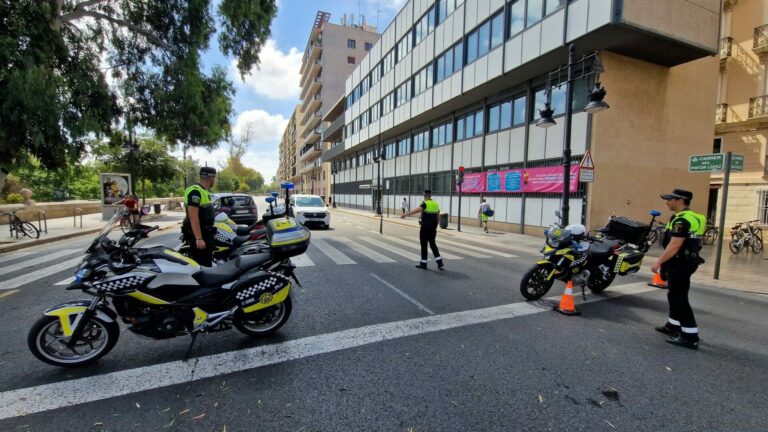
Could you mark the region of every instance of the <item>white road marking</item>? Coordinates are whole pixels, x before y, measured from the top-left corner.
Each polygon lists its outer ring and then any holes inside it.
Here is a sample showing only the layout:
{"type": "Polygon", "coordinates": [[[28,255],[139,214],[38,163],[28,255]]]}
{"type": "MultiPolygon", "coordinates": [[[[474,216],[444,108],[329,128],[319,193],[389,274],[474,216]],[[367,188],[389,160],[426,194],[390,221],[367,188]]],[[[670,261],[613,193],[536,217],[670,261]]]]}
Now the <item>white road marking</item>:
{"type": "Polygon", "coordinates": [[[434,315],[434,312],[429,309],[416,300],[411,297],[390,283],[386,281],[377,275],[371,272],[372,277],[378,280],[383,284],[391,289],[403,297],[416,306],[416,307],[430,315],[434,315]]]}
{"type": "Polygon", "coordinates": [[[9,273],[23,269],[40,265],[61,257],[73,254],[74,253],[83,251],[75,249],[66,249],[39,256],[35,258],[23,261],[23,262],[7,266],[7,267],[0,268],[0,275],[9,273]]]}
{"type": "MultiPolygon", "coordinates": [[[[414,249],[420,250],[420,244],[412,241],[408,241],[394,237],[383,237],[387,240],[395,242],[414,249]]],[[[447,253],[445,253],[441,250],[440,253],[442,258],[454,260],[464,259],[462,257],[447,253]]],[[[440,245],[438,243],[438,249],[441,249],[440,245]]],[[[432,249],[429,249],[430,254],[432,249]]]]}
{"type": "Polygon", "coordinates": [[[306,254],[299,255],[291,258],[292,263],[298,267],[306,267],[315,266],[315,264],[306,254]]]}
{"type": "Polygon", "coordinates": [[[81,262],[82,258],[80,256],[66,261],[32,272],[7,280],[0,282],[0,290],[7,290],[14,289],[51,275],[76,267],[81,262]]]}
{"type": "Polygon", "coordinates": [[[416,254],[409,251],[404,250],[392,245],[373,238],[367,237],[359,237],[359,239],[363,241],[374,245],[387,251],[404,257],[410,260],[415,261],[420,261],[420,256],[416,254]]]}
{"type": "Polygon", "coordinates": [[[73,282],[74,282],[75,278],[73,277],[68,277],[68,278],[54,284],[55,286],[59,286],[68,285],[73,282]]]}
{"type": "Polygon", "coordinates": [[[11,252],[13,253],[9,253],[1,255],[0,256],[0,263],[13,260],[26,256],[30,255],[34,252],[11,252]]]}
{"type": "Polygon", "coordinates": [[[510,254],[503,252],[501,252],[488,248],[479,247],[470,245],[465,243],[461,243],[445,239],[442,236],[439,240],[440,244],[439,243],[438,248],[443,243],[455,246],[461,249],[468,249],[475,250],[480,252],[498,256],[508,258],[517,258],[517,255],[510,254]]]}
{"type": "Polygon", "coordinates": [[[340,251],[332,245],[323,239],[314,239],[312,242],[318,249],[332,260],[337,264],[341,265],[352,264],[356,264],[356,262],[340,251]]]}
{"type": "MultiPolygon", "coordinates": [[[[547,312],[551,310],[528,303],[513,303],[504,305],[373,325],[303,338],[264,346],[195,358],[188,361],[176,361],[31,387],[12,390],[0,393],[0,420],[52,410],[200,380],[318,355],[395,339],[547,312]]],[[[642,282],[613,288],[599,297],[590,295],[586,302],[594,302],[626,295],[631,295],[657,290],[642,282]]]]}
{"type": "Polygon", "coordinates": [[[334,238],[335,242],[336,241],[342,242],[352,249],[378,263],[392,262],[396,262],[396,261],[384,255],[354,241],[350,239],[344,237],[334,238]]]}

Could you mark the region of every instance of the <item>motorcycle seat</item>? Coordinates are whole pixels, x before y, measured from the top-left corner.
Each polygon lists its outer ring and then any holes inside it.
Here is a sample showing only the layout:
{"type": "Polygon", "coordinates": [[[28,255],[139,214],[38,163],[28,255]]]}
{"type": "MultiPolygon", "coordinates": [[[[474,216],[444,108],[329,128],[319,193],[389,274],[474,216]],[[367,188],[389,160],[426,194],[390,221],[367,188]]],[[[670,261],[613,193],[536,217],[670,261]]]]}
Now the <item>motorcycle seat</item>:
{"type": "Polygon", "coordinates": [[[609,255],[613,252],[614,247],[620,244],[619,242],[612,240],[605,239],[601,240],[596,240],[591,243],[589,249],[589,253],[593,256],[597,257],[601,257],[609,255]]]}
{"type": "Polygon", "coordinates": [[[233,239],[232,248],[233,250],[238,248],[240,247],[251,238],[250,237],[249,235],[240,235],[233,239]]]}
{"type": "Polygon", "coordinates": [[[242,273],[238,266],[239,257],[236,259],[224,262],[212,268],[205,267],[201,267],[201,271],[193,275],[193,278],[199,282],[202,286],[210,286],[221,285],[236,280],[242,273]]]}
{"type": "Polygon", "coordinates": [[[267,231],[265,228],[261,228],[259,229],[253,230],[252,234],[261,236],[265,236],[267,231]]]}
{"type": "Polygon", "coordinates": [[[250,226],[244,225],[237,225],[235,231],[238,236],[244,236],[249,234],[250,232],[250,226]]]}
{"type": "Polygon", "coordinates": [[[261,266],[269,262],[272,258],[271,254],[267,253],[256,253],[252,254],[248,254],[237,257],[238,265],[237,265],[239,269],[244,272],[261,266]]]}

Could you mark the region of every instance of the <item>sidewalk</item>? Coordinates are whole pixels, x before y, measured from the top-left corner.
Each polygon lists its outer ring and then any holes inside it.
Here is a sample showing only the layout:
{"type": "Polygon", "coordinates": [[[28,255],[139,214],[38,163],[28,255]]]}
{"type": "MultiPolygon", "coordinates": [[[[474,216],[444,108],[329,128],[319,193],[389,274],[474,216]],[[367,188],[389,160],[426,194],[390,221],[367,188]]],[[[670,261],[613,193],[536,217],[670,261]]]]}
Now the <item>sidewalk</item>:
{"type": "MultiPolygon", "coordinates": [[[[0,254],[39,245],[75,237],[98,233],[106,223],[100,213],[82,215],[82,224],[79,216],[75,219],[70,217],[51,219],[47,220],[47,234],[43,231],[46,227],[41,223],[41,230],[39,239],[31,239],[27,237],[20,237],[16,239],[15,235],[11,237],[8,226],[4,225],[0,226],[0,254]]],[[[163,211],[160,215],[151,214],[142,217],[142,224],[153,226],[157,225],[162,230],[171,229],[180,225],[185,215],[184,211],[163,211]]],[[[34,225],[37,226],[37,221],[33,221],[34,225]]]]}
{"type": "MultiPolygon", "coordinates": [[[[719,280],[714,279],[714,269],[716,250],[715,246],[705,246],[701,255],[706,261],[693,276],[692,281],[695,283],[768,295],[768,285],[765,281],[768,271],[768,256],[763,250],[759,255],[745,250],[737,256],[729,251],[727,244],[724,244],[723,249],[719,280]]],[[[457,231],[457,223],[450,223],[448,229],[438,229],[438,239],[442,236],[464,239],[477,243],[484,243],[506,250],[534,254],[538,254],[544,242],[543,237],[492,230],[487,234],[483,232],[476,218],[462,218],[461,232],[457,231]]],[[[637,274],[648,278],[649,283],[653,275],[649,268],[661,254],[663,250],[657,245],[653,245],[643,263],[643,269],[637,274]]],[[[406,226],[418,229],[418,220],[414,217],[400,219],[398,214],[384,215],[384,223],[406,226]]],[[[380,218],[370,211],[338,207],[332,211],[357,215],[378,220],[380,218]]]]}

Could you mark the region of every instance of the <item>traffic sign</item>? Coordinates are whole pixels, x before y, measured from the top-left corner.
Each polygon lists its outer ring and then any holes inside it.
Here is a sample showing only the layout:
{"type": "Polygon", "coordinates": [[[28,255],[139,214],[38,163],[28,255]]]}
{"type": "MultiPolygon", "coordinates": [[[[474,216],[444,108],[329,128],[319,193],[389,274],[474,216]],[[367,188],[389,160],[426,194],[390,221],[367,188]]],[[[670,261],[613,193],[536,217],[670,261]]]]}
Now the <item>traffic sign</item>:
{"type": "MultiPolygon", "coordinates": [[[[723,153],[714,153],[710,154],[690,155],[689,164],[689,172],[719,172],[724,171],[726,155],[723,153]]],[[[743,155],[738,155],[732,154],[731,163],[731,171],[743,171],[743,155]]]]}
{"type": "Polygon", "coordinates": [[[731,171],[743,171],[744,165],[744,157],[745,156],[741,155],[732,154],[731,157],[731,171]]]}
{"type": "Polygon", "coordinates": [[[595,167],[591,154],[589,150],[587,150],[584,155],[579,165],[582,169],[594,169],[595,167]]]}
{"type": "Polygon", "coordinates": [[[579,165],[579,182],[594,182],[594,170],[595,166],[589,150],[587,150],[579,165]]]}

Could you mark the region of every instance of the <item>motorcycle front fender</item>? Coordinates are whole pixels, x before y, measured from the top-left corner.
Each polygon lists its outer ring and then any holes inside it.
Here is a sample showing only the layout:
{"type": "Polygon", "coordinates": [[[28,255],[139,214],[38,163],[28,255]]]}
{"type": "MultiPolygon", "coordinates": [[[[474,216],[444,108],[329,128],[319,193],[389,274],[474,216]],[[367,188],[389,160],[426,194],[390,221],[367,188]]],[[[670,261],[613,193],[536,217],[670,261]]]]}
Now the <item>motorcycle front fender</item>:
{"type": "Polygon", "coordinates": [[[551,262],[547,260],[540,260],[536,262],[537,266],[544,267],[548,269],[549,271],[548,275],[546,279],[548,281],[552,279],[557,273],[557,269],[555,265],[551,262]]]}
{"type": "MultiPolygon", "coordinates": [[[[71,336],[79,319],[88,308],[92,300],[75,300],[52,307],[43,312],[44,315],[58,317],[61,323],[63,335],[67,337],[71,336]]],[[[114,322],[117,318],[117,313],[106,307],[98,307],[94,312],[96,317],[108,323],[114,322]]]]}

